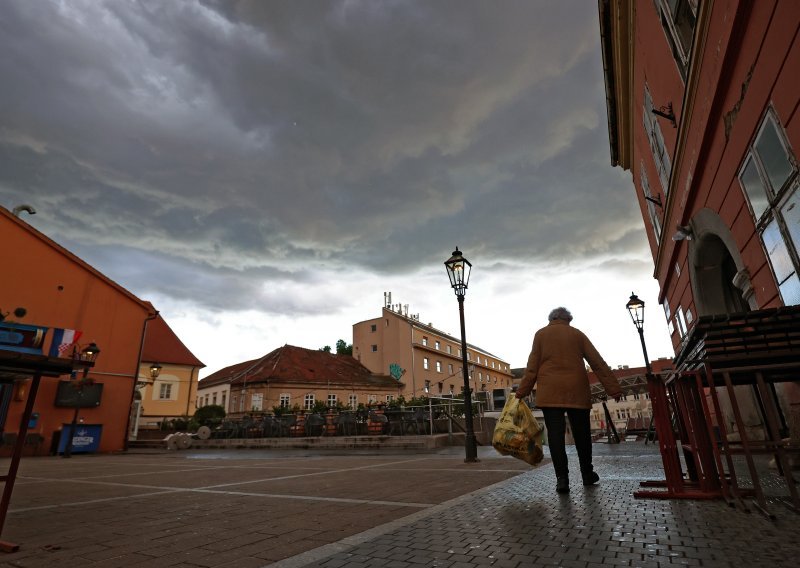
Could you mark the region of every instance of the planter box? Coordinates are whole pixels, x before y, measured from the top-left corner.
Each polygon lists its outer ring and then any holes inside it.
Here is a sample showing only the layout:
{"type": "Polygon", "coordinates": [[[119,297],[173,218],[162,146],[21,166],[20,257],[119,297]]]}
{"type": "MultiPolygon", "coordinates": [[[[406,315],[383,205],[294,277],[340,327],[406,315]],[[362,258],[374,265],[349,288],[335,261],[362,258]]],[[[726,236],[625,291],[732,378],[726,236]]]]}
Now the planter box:
{"type": "Polygon", "coordinates": [[[40,326],[11,323],[0,323],[0,349],[17,352],[40,355],[43,354],[42,347],[48,328],[40,326]]]}

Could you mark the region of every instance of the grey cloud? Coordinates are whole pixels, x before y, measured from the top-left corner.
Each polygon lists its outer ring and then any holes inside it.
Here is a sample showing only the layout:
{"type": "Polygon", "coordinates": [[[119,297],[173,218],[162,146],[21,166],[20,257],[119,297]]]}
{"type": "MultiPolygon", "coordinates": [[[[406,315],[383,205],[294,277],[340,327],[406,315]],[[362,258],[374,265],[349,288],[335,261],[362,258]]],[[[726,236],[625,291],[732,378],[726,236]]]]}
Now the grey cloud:
{"type": "MultiPolygon", "coordinates": [[[[1,71],[6,86],[0,93],[0,195],[8,207],[21,200],[35,202],[44,232],[79,246],[120,278],[148,287],[147,281],[127,268],[132,254],[171,274],[156,285],[163,294],[191,297],[218,308],[242,308],[236,299],[218,299],[224,289],[233,297],[264,296],[264,282],[289,282],[313,262],[332,270],[355,266],[365,271],[402,272],[439,260],[457,244],[495,263],[511,257],[557,263],[567,257],[642,256],[642,250],[629,247],[626,238],[642,226],[626,179],[609,168],[595,6],[585,2],[355,2],[108,2],[36,3],[19,0],[5,5],[0,23],[1,71]]],[[[308,298],[272,299],[287,313],[302,309],[308,298]]]]}

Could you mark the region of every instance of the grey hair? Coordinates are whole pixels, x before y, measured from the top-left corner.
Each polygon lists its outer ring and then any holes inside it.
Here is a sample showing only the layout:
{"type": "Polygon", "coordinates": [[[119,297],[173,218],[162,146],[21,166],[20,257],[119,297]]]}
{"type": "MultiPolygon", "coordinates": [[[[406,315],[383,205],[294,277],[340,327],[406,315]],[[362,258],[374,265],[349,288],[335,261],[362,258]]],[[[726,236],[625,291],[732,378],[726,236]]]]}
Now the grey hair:
{"type": "Polygon", "coordinates": [[[559,319],[569,322],[571,322],[573,318],[569,310],[563,307],[557,307],[550,312],[548,318],[549,321],[553,321],[559,319]]]}

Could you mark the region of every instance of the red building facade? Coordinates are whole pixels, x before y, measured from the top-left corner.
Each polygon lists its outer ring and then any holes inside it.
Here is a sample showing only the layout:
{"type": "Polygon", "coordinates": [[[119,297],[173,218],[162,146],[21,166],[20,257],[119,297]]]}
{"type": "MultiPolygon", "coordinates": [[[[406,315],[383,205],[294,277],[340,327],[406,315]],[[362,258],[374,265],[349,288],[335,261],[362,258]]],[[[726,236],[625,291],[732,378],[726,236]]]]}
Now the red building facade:
{"type": "MultiPolygon", "coordinates": [[[[649,239],[662,303],[676,353],[697,317],[800,304],[800,197],[797,152],[800,147],[800,3],[790,0],[599,0],[612,164],[630,171],[649,239]]],[[[799,399],[793,382],[782,385],[785,405],[799,399]]]]}

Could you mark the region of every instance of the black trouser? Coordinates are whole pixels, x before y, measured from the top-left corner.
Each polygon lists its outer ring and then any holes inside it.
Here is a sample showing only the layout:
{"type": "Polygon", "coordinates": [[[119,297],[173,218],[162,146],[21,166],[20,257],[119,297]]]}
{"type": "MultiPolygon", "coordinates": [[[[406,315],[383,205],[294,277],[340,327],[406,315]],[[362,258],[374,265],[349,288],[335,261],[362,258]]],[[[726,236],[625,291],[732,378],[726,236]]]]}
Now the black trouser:
{"type": "Polygon", "coordinates": [[[565,413],[568,415],[579,459],[581,473],[585,476],[593,471],[592,462],[592,445],[590,428],[589,409],[548,407],[542,409],[547,430],[547,437],[554,468],[557,477],[568,478],[568,461],[565,446],[565,438],[566,428],[565,413]]]}

